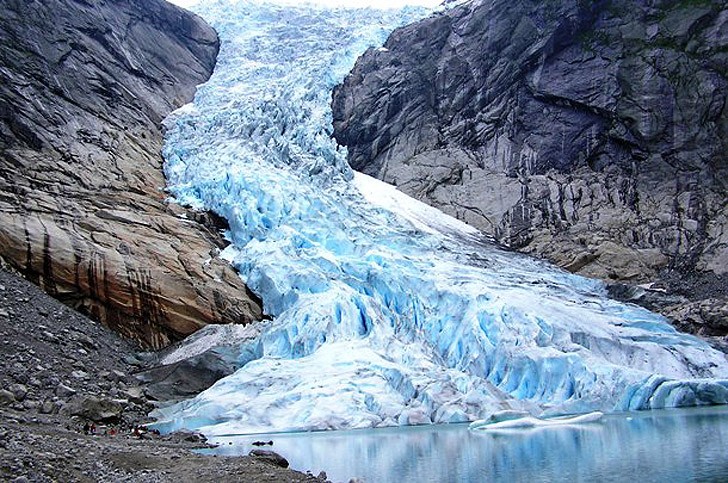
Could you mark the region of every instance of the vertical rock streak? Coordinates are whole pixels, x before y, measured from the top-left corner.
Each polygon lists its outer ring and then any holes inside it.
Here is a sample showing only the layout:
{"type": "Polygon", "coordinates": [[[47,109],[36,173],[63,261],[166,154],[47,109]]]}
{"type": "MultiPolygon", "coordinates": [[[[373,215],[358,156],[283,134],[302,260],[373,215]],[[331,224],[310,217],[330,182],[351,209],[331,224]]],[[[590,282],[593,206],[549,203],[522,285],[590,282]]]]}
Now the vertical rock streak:
{"type": "Polygon", "coordinates": [[[214,31],[197,17],[161,0],[102,0],[96,1],[48,0],[41,2],[10,0],[0,4],[0,226],[0,256],[52,294],[93,315],[125,335],[152,347],[162,347],[211,322],[246,322],[261,317],[258,301],[245,296],[245,287],[231,268],[221,263],[206,264],[215,236],[189,218],[179,207],[169,207],[164,203],[160,121],[172,110],[191,99],[196,85],[210,76],[219,44],[214,31]]]}

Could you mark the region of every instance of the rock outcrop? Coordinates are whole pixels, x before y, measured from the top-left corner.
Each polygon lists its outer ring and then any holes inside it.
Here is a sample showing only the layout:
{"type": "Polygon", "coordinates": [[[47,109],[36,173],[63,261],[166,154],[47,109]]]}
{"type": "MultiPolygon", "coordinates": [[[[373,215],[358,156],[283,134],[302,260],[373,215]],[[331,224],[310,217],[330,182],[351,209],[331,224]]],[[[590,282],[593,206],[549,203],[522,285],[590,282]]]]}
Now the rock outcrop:
{"type": "Polygon", "coordinates": [[[728,26],[728,9],[722,0],[582,1],[476,0],[395,31],[382,49],[369,49],[333,96],[335,138],[347,147],[351,166],[397,186],[403,191],[483,230],[505,245],[549,259],[573,272],[619,282],[642,283],[660,280],[690,294],[690,285],[673,273],[689,274],[692,281],[708,279],[721,285],[722,296],[696,308],[703,318],[722,311],[728,284],[728,26]]]}
{"type": "Polygon", "coordinates": [[[6,0],[0,6],[0,248],[0,256],[53,295],[93,315],[121,333],[151,347],[162,347],[208,323],[245,322],[261,318],[260,303],[248,291],[235,272],[214,256],[221,236],[214,215],[193,213],[165,202],[161,155],[162,137],[161,120],[170,112],[192,98],[196,85],[206,80],[213,69],[219,45],[215,32],[196,16],[161,0],[6,0]]]}

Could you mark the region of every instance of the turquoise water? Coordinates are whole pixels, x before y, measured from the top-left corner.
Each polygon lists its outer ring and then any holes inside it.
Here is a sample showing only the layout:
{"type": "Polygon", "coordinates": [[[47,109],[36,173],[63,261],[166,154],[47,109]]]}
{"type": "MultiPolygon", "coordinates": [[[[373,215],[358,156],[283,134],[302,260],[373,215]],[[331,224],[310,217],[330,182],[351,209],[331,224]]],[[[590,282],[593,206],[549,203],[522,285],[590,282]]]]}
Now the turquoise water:
{"type": "Polygon", "coordinates": [[[330,432],[219,437],[212,440],[221,446],[212,452],[219,455],[248,454],[255,440],[273,440],[272,449],[286,457],[294,468],[315,473],[325,469],[330,480],[347,482],[354,476],[368,482],[566,482],[728,482],[728,406],[650,411],[609,415],[600,422],[570,427],[553,427],[488,434],[469,432],[466,425],[447,425],[330,432]]]}

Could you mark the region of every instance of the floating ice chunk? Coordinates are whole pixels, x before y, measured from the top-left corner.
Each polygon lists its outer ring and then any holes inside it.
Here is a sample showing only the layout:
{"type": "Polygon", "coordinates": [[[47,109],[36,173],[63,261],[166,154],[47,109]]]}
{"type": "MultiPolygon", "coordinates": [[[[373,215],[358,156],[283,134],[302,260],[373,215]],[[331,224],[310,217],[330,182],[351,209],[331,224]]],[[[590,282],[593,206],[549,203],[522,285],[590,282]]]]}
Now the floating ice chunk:
{"type": "MultiPolygon", "coordinates": [[[[469,429],[473,431],[494,431],[508,429],[525,429],[584,424],[596,422],[602,419],[604,413],[597,411],[589,413],[575,416],[547,419],[542,419],[527,415],[513,418],[509,417],[497,421],[485,420],[480,420],[473,422],[469,425],[469,429]]],[[[510,417],[513,413],[508,414],[510,417]]]]}

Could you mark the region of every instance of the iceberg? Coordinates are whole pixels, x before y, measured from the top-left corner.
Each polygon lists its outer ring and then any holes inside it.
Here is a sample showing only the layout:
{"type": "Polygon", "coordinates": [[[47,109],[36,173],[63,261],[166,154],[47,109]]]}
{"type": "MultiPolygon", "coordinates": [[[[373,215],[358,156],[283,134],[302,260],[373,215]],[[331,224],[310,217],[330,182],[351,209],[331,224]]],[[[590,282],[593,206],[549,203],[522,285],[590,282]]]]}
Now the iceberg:
{"type": "Polygon", "coordinates": [[[598,411],[588,413],[574,416],[543,419],[528,415],[512,418],[509,417],[498,420],[498,417],[494,420],[489,419],[473,421],[469,426],[469,430],[476,432],[497,432],[515,430],[534,429],[580,425],[600,421],[604,414],[598,411]]]}
{"type": "Polygon", "coordinates": [[[250,1],[217,1],[194,7],[220,33],[221,49],[213,77],[199,88],[193,103],[173,113],[166,121],[165,166],[169,193],[175,202],[215,212],[229,221],[229,246],[219,255],[236,267],[246,284],[261,298],[269,318],[244,328],[211,327],[167,357],[174,361],[217,346],[236,371],[192,399],[154,411],[163,432],[187,427],[210,435],[352,428],[475,421],[503,409],[551,415],[727,403],[728,399],[728,360],[700,339],[676,332],[662,317],[638,307],[609,300],[602,282],[571,275],[546,263],[500,249],[474,229],[400,193],[392,187],[349,169],[345,151],[331,139],[330,93],[365,49],[380,47],[392,29],[428,14],[421,7],[384,10],[286,6],[250,1]]]}

